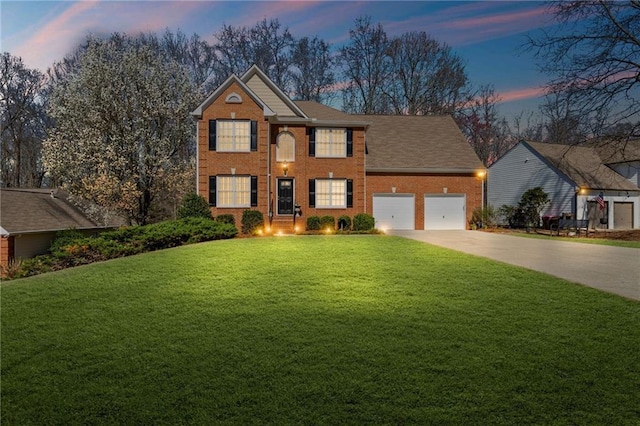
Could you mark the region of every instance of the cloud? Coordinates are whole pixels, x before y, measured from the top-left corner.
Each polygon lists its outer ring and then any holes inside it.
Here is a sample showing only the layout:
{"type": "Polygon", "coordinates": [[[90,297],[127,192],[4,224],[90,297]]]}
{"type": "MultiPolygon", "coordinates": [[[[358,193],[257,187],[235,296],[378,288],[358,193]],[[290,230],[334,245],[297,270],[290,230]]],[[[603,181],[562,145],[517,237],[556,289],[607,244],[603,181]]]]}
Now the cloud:
{"type": "Polygon", "coordinates": [[[507,102],[524,100],[529,99],[533,99],[545,96],[546,92],[546,89],[542,87],[533,87],[531,88],[517,89],[499,93],[499,96],[502,103],[507,102]]]}
{"type": "Polygon", "coordinates": [[[435,14],[423,14],[414,18],[383,24],[389,34],[398,34],[408,31],[420,31],[425,30],[431,35],[453,46],[469,45],[525,32],[549,24],[548,8],[544,6],[529,8],[530,3],[481,2],[447,8],[439,11],[435,14]],[[519,10],[505,10],[514,7],[519,7],[519,10]]]}
{"type": "Polygon", "coordinates": [[[160,31],[168,27],[174,27],[184,23],[189,16],[210,5],[206,2],[175,2],[171,1],[155,2],[101,2],[93,0],[72,3],[59,14],[49,21],[31,36],[14,48],[12,54],[22,57],[26,65],[32,68],[46,69],[69,53],[89,34],[109,34],[115,32],[125,32],[131,34],[160,31]]]}

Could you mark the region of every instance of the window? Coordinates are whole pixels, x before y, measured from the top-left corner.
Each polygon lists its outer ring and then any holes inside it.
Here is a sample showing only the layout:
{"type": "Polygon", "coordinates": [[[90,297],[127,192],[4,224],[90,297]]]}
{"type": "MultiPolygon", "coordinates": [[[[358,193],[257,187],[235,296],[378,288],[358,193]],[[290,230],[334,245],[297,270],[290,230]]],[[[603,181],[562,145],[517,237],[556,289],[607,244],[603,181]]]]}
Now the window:
{"type": "Polygon", "coordinates": [[[241,120],[209,120],[209,151],[236,152],[242,152],[257,151],[257,121],[241,120]]]}
{"type": "Polygon", "coordinates": [[[346,208],[346,180],[342,179],[315,179],[315,208],[346,208]]]}
{"type": "Polygon", "coordinates": [[[315,133],[316,141],[315,153],[316,157],[346,157],[346,129],[317,128],[315,133]]]}
{"type": "Polygon", "coordinates": [[[283,132],[277,136],[276,145],[276,161],[281,162],[293,162],[295,159],[295,138],[291,133],[287,132],[283,132]]]}
{"type": "Polygon", "coordinates": [[[257,176],[233,176],[210,176],[209,181],[209,204],[213,206],[222,207],[250,207],[257,206],[257,176]]]}
{"type": "Polygon", "coordinates": [[[250,130],[250,121],[221,120],[217,120],[217,150],[235,152],[239,151],[246,152],[250,151],[250,138],[251,134],[250,130]]]}

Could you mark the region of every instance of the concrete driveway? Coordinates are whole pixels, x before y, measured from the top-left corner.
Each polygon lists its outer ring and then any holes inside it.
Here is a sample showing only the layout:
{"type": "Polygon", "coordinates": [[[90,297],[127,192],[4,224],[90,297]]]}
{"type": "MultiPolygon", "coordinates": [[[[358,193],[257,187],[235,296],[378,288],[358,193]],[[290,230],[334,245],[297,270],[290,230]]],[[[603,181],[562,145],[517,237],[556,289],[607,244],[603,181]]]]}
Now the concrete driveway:
{"type": "Polygon", "coordinates": [[[538,239],[475,231],[409,231],[393,230],[386,234],[400,236],[459,251],[531,269],[635,300],[640,300],[640,249],[616,247],[561,241],[552,238],[546,239],[538,239]]]}

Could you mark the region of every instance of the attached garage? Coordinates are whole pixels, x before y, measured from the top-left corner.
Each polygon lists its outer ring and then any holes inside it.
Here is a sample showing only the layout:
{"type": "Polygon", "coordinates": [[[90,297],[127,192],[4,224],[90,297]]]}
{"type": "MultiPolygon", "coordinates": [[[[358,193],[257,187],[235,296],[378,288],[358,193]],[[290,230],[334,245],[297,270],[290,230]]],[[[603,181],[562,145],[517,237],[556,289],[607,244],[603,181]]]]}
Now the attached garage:
{"type": "Polygon", "coordinates": [[[381,229],[415,230],[415,198],[414,194],[395,194],[373,194],[373,213],[376,228],[381,229]]]}
{"type": "Polygon", "coordinates": [[[424,216],[425,230],[462,230],[466,229],[466,213],[465,209],[466,203],[466,198],[464,194],[427,194],[424,198],[424,216]]]}

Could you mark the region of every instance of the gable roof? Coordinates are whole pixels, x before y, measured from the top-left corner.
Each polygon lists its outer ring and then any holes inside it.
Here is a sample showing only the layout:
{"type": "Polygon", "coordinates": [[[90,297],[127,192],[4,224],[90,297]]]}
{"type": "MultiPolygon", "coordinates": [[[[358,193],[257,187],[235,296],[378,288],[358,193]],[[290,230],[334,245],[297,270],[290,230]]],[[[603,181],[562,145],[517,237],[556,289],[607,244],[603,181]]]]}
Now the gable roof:
{"type": "Polygon", "coordinates": [[[485,168],[473,149],[466,140],[459,128],[451,116],[402,116],[380,115],[359,115],[371,122],[366,136],[367,152],[368,152],[366,170],[370,172],[431,173],[472,173],[485,168]]]}
{"type": "Polygon", "coordinates": [[[600,190],[636,190],[640,189],[605,165],[595,149],[591,147],[543,143],[522,141],[529,149],[538,154],[547,162],[565,175],[579,187],[600,190]]]}
{"type": "Polygon", "coordinates": [[[230,86],[234,83],[238,84],[256,104],[262,107],[265,116],[271,116],[275,115],[274,111],[260,99],[243,81],[234,74],[227,78],[228,79],[206,98],[191,114],[194,118],[199,119],[201,118],[204,110],[208,107],[230,86]]]}
{"type": "Polygon", "coordinates": [[[66,199],[66,195],[61,191],[46,189],[5,189],[0,189],[0,235],[6,236],[16,234],[50,231],[57,231],[69,229],[97,229],[102,228],[83,214],[66,199]]]}
{"type": "Polygon", "coordinates": [[[291,116],[307,118],[302,110],[300,110],[294,102],[258,67],[254,64],[251,68],[242,75],[241,79],[247,86],[252,88],[253,93],[257,96],[262,98],[262,101],[268,104],[272,111],[275,111],[277,115],[291,116]],[[259,89],[262,93],[258,93],[259,89]]]}

